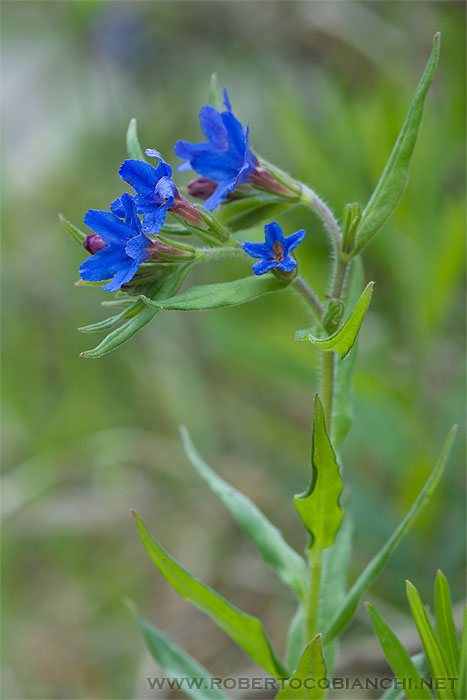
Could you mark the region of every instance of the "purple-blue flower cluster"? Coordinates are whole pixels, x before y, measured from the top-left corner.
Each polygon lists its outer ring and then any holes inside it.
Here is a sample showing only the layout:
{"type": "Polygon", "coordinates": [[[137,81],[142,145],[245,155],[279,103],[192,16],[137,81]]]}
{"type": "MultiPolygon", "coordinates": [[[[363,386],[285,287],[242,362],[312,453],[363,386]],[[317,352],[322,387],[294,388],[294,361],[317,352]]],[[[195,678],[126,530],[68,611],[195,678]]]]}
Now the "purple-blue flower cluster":
{"type": "Polygon", "coordinates": [[[265,233],[265,243],[243,242],[242,247],[245,252],[252,257],[261,259],[253,265],[253,272],[257,275],[261,275],[266,273],[275,268],[285,272],[290,272],[294,270],[297,264],[291,253],[301,242],[305,236],[305,230],[302,229],[285,237],[281,228],[277,222],[271,222],[264,227],[265,233]]]}

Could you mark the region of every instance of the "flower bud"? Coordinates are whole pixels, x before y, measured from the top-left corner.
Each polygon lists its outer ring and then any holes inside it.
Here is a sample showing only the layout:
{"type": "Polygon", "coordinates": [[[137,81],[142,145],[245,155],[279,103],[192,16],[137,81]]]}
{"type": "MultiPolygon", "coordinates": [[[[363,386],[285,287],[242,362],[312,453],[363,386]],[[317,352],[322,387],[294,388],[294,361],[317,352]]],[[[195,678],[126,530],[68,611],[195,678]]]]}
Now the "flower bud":
{"type": "Polygon", "coordinates": [[[291,197],[296,196],[296,192],[295,192],[279,182],[264,166],[257,166],[254,171],[250,174],[248,179],[252,184],[282,196],[291,197]]]}
{"type": "Polygon", "coordinates": [[[84,247],[90,254],[94,254],[106,246],[106,245],[100,236],[96,234],[91,234],[86,237],[83,243],[84,247]]]}
{"type": "Polygon", "coordinates": [[[206,229],[207,225],[195,205],[191,203],[179,194],[174,199],[174,204],[170,206],[170,210],[181,217],[190,224],[198,228],[206,229]]]}
{"type": "Polygon", "coordinates": [[[210,178],[203,177],[199,177],[190,181],[188,185],[188,194],[203,201],[207,199],[213,194],[217,187],[218,183],[210,178]]]}
{"type": "Polygon", "coordinates": [[[170,244],[163,240],[158,239],[153,241],[151,246],[148,250],[150,254],[149,260],[153,261],[158,260],[168,260],[172,261],[178,259],[187,259],[195,257],[195,249],[190,246],[184,246],[180,248],[170,244]]]}
{"type": "Polygon", "coordinates": [[[357,230],[361,219],[362,213],[361,206],[357,203],[351,203],[344,206],[343,223],[343,251],[346,253],[351,253],[354,248],[357,230]]]}

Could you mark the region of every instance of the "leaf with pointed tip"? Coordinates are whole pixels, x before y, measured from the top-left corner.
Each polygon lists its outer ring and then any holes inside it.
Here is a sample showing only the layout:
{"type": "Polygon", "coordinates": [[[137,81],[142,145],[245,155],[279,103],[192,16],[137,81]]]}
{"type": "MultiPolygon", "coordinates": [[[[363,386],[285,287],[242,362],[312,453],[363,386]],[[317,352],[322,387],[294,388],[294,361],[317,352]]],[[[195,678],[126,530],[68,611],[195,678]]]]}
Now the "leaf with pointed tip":
{"type": "Polygon", "coordinates": [[[269,274],[261,277],[253,276],[240,279],[229,282],[198,286],[194,286],[184,293],[167,299],[153,300],[143,296],[143,301],[149,306],[157,309],[191,311],[199,311],[239,305],[253,300],[264,294],[284,290],[288,286],[275,277],[269,274]]]}
{"type": "Polygon", "coordinates": [[[323,656],[321,634],[317,634],[305,648],[296,669],[284,685],[276,697],[276,700],[320,700],[326,697],[327,691],[326,685],[323,681],[326,677],[326,665],[323,656]]]}
{"type": "MultiPolygon", "coordinates": [[[[436,633],[424,607],[417,590],[411,582],[407,580],[406,585],[407,595],[414,619],[426,654],[429,662],[431,673],[434,679],[447,679],[449,675],[441,648],[436,633]]],[[[441,687],[436,687],[438,697],[444,700],[449,700],[456,697],[452,690],[441,687]]]]}
{"type": "Polygon", "coordinates": [[[126,602],[140,626],[149,651],[164,672],[165,676],[169,678],[187,680],[180,687],[186,694],[195,700],[228,700],[227,696],[212,682],[212,677],[206,669],[185,651],[169,639],[157,628],[143,618],[131,600],[126,602]]]}
{"type": "Polygon", "coordinates": [[[69,221],[61,214],[59,214],[59,220],[62,224],[66,231],[82,246],[87,236],[85,233],[84,233],[73,224],[69,221]]]}
{"type": "Polygon", "coordinates": [[[209,89],[208,103],[217,110],[220,111],[222,110],[222,103],[221,94],[218,82],[217,73],[213,72],[210,78],[209,89]]]}
{"type": "Polygon", "coordinates": [[[459,664],[459,645],[453,616],[449,584],[446,578],[442,572],[438,569],[435,586],[435,601],[436,621],[440,642],[446,658],[446,665],[451,676],[457,676],[459,664]]]}
{"type": "Polygon", "coordinates": [[[326,643],[338,635],[350,621],[354,614],[363,593],[370,587],[384,567],[395,549],[404,536],[409,530],[422,510],[430,500],[441,478],[457,428],[456,424],[449,433],[439,458],[430,476],[423,487],[409,512],[379,552],[370,562],[348,592],[344,601],[337,611],[324,633],[324,639],[326,643]]]}
{"type": "Polygon", "coordinates": [[[389,625],[370,603],[366,603],[367,608],[376,634],[390,666],[401,683],[405,682],[404,689],[405,694],[409,700],[431,700],[432,696],[424,684],[409,654],[389,625]]]}
{"type": "Polygon", "coordinates": [[[213,619],[215,623],[236,641],[252,659],[275,677],[283,677],[286,673],[285,669],[274,653],[260,621],[235,607],[219,594],[198,579],[193,576],[176,561],[150,534],[141,518],[133,511],[136,527],[142,542],[151,558],[165,578],[177,592],[195,605],[213,619]]]}
{"type": "Polygon", "coordinates": [[[248,498],[222,479],[206,464],[197,451],[186,428],[182,425],[181,430],[182,440],[187,455],[199,475],[209,487],[223,502],[230,511],[235,519],[255,545],[263,558],[286,584],[292,588],[300,600],[304,600],[307,588],[306,583],[307,573],[304,559],[286,543],[281,533],[248,498]]]}
{"type": "MultiPolygon", "coordinates": [[[[81,353],[82,357],[94,359],[99,358],[108,353],[114,350],[131,338],[146,325],[149,323],[158,311],[157,307],[146,306],[135,315],[109,334],[100,344],[93,349],[81,353]]],[[[191,267],[191,263],[187,263],[179,266],[175,271],[164,272],[156,282],[156,290],[154,293],[155,298],[169,297],[173,295],[181,286],[191,267]]]]}
{"type": "Polygon", "coordinates": [[[384,170],[378,183],[366,206],[357,230],[357,240],[353,254],[357,254],[377,233],[395,209],[408,183],[410,162],[414,149],[423,112],[425,98],[432,80],[439,59],[440,43],[440,33],[434,35],[432,52],[417,88],[405,120],[384,170]]]}
{"type": "Polygon", "coordinates": [[[121,321],[132,318],[145,308],[144,304],[139,298],[129,306],[125,306],[121,313],[115,315],[101,321],[83,327],[79,327],[78,330],[83,333],[88,333],[99,332],[111,328],[121,321]]]}
{"type": "Polygon", "coordinates": [[[308,489],[302,494],[295,496],[294,501],[302,521],[312,537],[312,546],[322,549],[332,546],[343,517],[343,512],[339,505],[339,501],[343,486],[335,454],[326,430],[324,411],[319,396],[315,394],[313,418],[311,456],[312,466],[312,473],[308,489]]]}
{"type": "Polygon", "coordinates": [[[136,118],[132,118],[129,123],[129,124],[126,136],[126,142],[127,150],[129,158],[144,161],[145,159],[144,154],[139,141],[137,130],[137,122],[136,118]]]}
{"type": "Polygon", "coordinates": [[[296,340],[308,340],[315,346],[324,351],[331,351],[339,353],[341,358],[345,358],[349,353],[354,345],[361,327],[363,319],[369,305],[371,299],[374,282],[370,282],[365,288],[349,317],[339,330],[327,338],[316,338],[307,330],[296,332],[296,340]]]}
{"type": "Polygon", "coordinates": [[[293,200],[278,200],[277,198],[265,196],[261,197],[247,197],[231,201],[227,200],[223,205],[217,217],[221,222],[234,232],[250,228],[260,223],[270,221],[292,207],[297,205],[297,201],[293,200]]]}

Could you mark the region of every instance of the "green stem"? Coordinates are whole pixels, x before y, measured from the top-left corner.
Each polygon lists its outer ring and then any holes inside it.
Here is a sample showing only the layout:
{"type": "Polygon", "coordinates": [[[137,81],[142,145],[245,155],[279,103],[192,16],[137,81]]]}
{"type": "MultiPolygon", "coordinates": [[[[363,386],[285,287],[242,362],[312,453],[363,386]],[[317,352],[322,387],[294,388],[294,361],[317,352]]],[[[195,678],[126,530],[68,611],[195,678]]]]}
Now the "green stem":
{"type": "Polygon", "coordinates": [[[311,288],[307,284],[303,279],[298,277],[292,282],[293,286],[302,296],[308,304],[319,321],[321,321],[323,313],[323,308],[317,296],[311,288]]]}
{"type": "Polygon", "coordinates": [[[320,596],[321,579],[322,567],[322,549],[315,543],[309,551],[310,567],[310,582],[308,594],[307,609],[307,643],[311,640],[319,630],[318,629],[319,604],[320,596]]]}
{"type": "Polygon", "coordinates": [[[339,254],[342,249],[342,233],[340,227],[331,210],[321,198],[312,190],[307,185],[301,184],[301,190],[300,201],[310,207],[322,219],[331,235],[336,254],[339,254]]]}

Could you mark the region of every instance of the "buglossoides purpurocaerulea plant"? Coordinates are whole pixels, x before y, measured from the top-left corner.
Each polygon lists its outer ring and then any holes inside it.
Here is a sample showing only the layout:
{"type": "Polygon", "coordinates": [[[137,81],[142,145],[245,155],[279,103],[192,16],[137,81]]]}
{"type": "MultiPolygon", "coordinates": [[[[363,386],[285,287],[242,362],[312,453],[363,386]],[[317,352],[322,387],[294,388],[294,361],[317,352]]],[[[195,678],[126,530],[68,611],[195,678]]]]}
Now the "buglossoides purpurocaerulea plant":
{"type": "MultiPolygon", "coordinates": [[[[373,282],[365,284],[361,255],[394,211],[407,185],[410,164],[428,90],[438,63],[440,36],[436,34],[430,56],[389,159],[367,204],[346,203],[340,221],[310,186],[298,181],[253,151],[248,130],[235,116],[226,90],[221,101],[215,75],[211,81],[208,104],[202,108],[199,116],[205,139],[197,144],[179,140],[173,150],[182,161],[177,170],[197,173],[183,196],[177,189],[171,167],[156,149],[141,150],[134,118],[127,131],[128,156],[118,173],[131,190],[113,201],[107,210],[88,210],[83,221],[91,232],[86,234],[61,216],[64,227],[89,254],[80,266],[80,285],[98,285],[115,296],[108,304],[119,311],[98,323],[79,328],[83,333],[108,332],[97,346],[82,353],[85,358],[99,358],[128,341],[162,310],[200,311],[248,303],[262,296],[294,292],[306,302],[313,320],[308,328],[296,332],[296,339],[316,346],[322,358],[321,385],[314,397],[309,485],[293,501],[310,540],[304,556],[292,549],[279,531],[250,500],[224,481],[203,461],[185,427],[181,432],[185,452],[202,480],[221,499],[267,563],[296,597],[296,613],[291,621],[283,660],[273,649],[260,620],[244,612],[187,571],[152,536],[138,513],[134,513],[137,531],[152,561],[176,591],[213,619],[277,684],[279,698],[324,698],[332,688],[332,681],[317,686],[308,679],[331,679],[340,634],[351,621],[364,593],[369,589],[402,539],[432,496],[441,477],[456,430],[450,432],[435,467],[403,521],[349,588],[346,579],[352,536],[351,515],[342,500],[341,448],[351,422],[351,377],[357,354],[357,338],[372,296],[373,282]],[[296,255],[306,230],[285,233],[275,218],[291,207],[307,206],[320,218],[331,247],[333,267],[326,297],[321,299],[300,275],[296,255]],[[193,266],[233,256],[242,257],[252,273],[233,281],[190,287],[179,293],[193,266]],[[264,242],[237,241],[237,233],[264,223],[264,242]]],[[[436,630],[431,622],[413,585],[408,583],[408,598],[424,649],[422,656],[412,659],[383,618],[369,605],[369,615],[387,658],[397,678],[412,679],[413,689],[387,693],[386,697],[465,698],[465,667],[452,617],[449,586],[441,572],[436,583],[436,630]],[[456,682],[447,690],[420,685],[427,667],[433,678],[452,676],[456,682]]],[[[227,698],[201,665],[136,612],[149,650],[167,675],[203,678],[203,688],[183,688],[191,698],[227,698]]]]}

